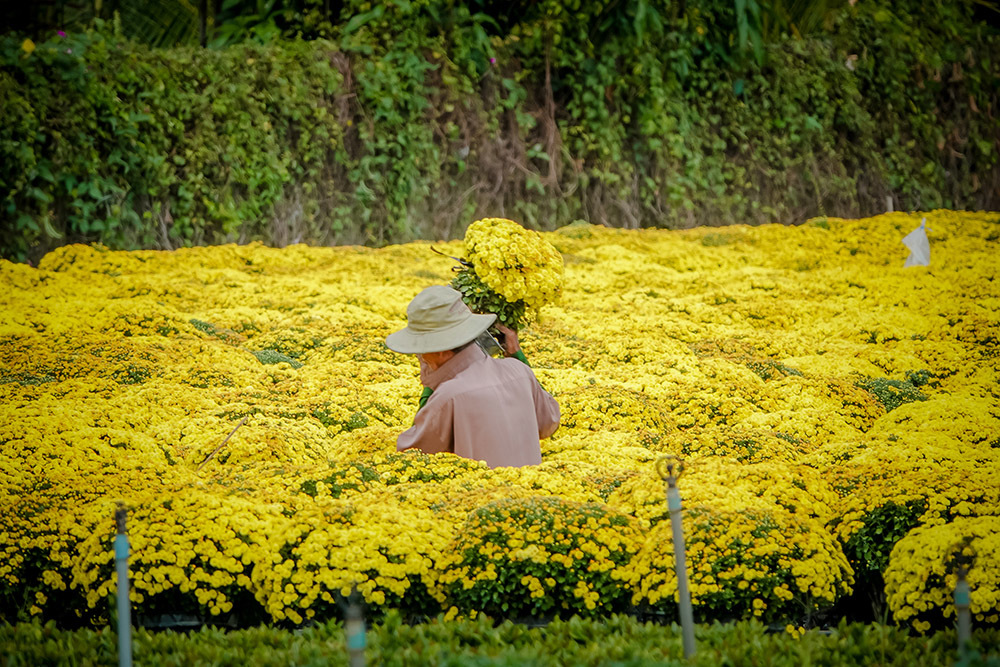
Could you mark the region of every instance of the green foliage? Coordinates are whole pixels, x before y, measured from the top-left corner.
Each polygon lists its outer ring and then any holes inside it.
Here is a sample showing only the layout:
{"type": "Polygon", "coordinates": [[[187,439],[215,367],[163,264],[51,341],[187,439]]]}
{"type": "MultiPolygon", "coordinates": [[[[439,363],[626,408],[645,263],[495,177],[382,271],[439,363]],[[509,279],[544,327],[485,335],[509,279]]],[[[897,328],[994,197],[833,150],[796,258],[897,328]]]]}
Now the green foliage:
{"type": "Polygon", "coordinates": [[[918,524],[919,517],[926,511],[927,502],[924,498],[907,502],[902,505],[891,502],[875,509],[864,518],[864,526],[852,535],[845,546],[845,553],[859,576],[872,572],[882,573],[888,564],[890,553],[895,544],[918,524]]]}
{"type": "Polygon", "coordinates": [[[972,21],[975,2],[923,2],[911,0],[891,3],[858,3],[838,18],[835,42],[842,53],[854,61],[854,76],[862,93],[873,98],[877,93],[879,104],[866,105],[876,128],[877,150],[886,167],[886,186],[899,209],[950,207],[976,207],[968,203],[985,195],[991,203],[996,201],[995,179],[998,155],[997,145],[998,123],[988,110],[996,107],[998,38],[996,30],[985,23],[972,21]]]}
{"type": "Polygon", "coordinates": [[[0,39],[0,97],[25,111],[17,125],[0,128],[2,211],[3,255],[23,259],[58,242],[97,240],[111,247],[173,246],[243,240],[265,234],[294,240],[294,235],[323,234],[315,222],[320,210],[316,200],[304,201],[299,193],[309,192],[339,141],[341,129],[330,110],[341,77],[315,45],[289,44],[281,48],[249,47],[221,52],[187,48],[150,52],[105,31],[51,38],[26,55],[17,39],[0,39]],[[275,209],[282,202],[292,219],[274,223],[275,209]],[[297,210],[288,209],[289,200],[301,203],[297,210]]]}
{"type": "Polygon", "coordinates": [[[287,363],[293,368],[300,368],[304,365],[291,357],[276,350],[270,349],[264,349],[266,350],[252,351],[252,354],[263,364],[268,364],[287,363]]]}
{"type": "Polygon", "coordinates": [[[197,330],[209,335],[216,335],[217,331],[216,327],[210,323],[206,322],[193,318],[189,321],[197,330]]]}
{"type": "Polygon", "coordinates": [[[38,375],[22,372],[9,373],[5,371],[0,374],[0,385],[4,384],[17,383],[23,386],[35,386],[51,382],[57,381],[56,377],[48,374],[38,375]]]}
{"type": "Polygon", "coordinates": [[[802,372],[794,368],[785,365],[773,360],[767,359],[755,359],[745,362],[746,366],[763,380],[766,381],[776,377],[786,377],[791,375],[798,376],[803,376],[802,372]]]}
{"type": "Polygon", "coordinates": [[[217,25],[209,42],[210,46],[217,48],[247,41],[269,44],[283,35],[278,23],[285,13],[283,9],[286,2],[279,3],[274,0],[225,0],[221,7],[221,15],[213,17],[217,25]]]}
{"type": "Polygon", "coordinates": [[[475,157],[472,146],[488,142],[498,126],[502,93],[479,90],[480,80],[486,78],[493,49],[482,25],[489,17],[470,13],[466,6],[446,1],[390,2],[391,3],[344,2],[338,46],[351,62],[354,104],[343,162],[347,189],[360,206],[354,209],[341,208],[334,211],[349,216],[365,232],[365,240],[379,244],[423,234],[446,237],[456,234],[458,220],[469,221],[476,205],[467,196],[484,186],[469,177],[468,167],[475,157]]]}
{"type": "Polygon", "coordinates": [[[527,312],[527,306],[523,300],[510,302],[483,283],[472,266],[461,266],[457,272],[450,285],[462,294],[462,299],[470,308],[473,312],[496,314],[499,321],[517,331],[523,328],[528,323],[527,312]]]}
{"type": "Polygon", "coordinates": [[[844,552],[855,574],[854,589],[851,596],[842,603],[845,609],[850,609],[853,618],[877,620],[886,618],[885,585],[883,574],[888,565],[891,552],[897,542],[918,525],[920,516],[927,510],[927,499],[916,499],[902,504],[890,502],[875,509],[863,517],[863,526],[850,537],[844,547],[844,552]]]}
{"type": "Polygon", "coordinates": [[[982,653],[978,650],[971,650],[957,660],[954,667],[1000,667],[1000,654],[991,655],[982,653]]]}
{"type": "Polygon", "coordinates": [[[908,371],[905,373],[906,381],[916,388],[926,385],[934,386],[932,382],[934,375],[930,370],[919,370],[917,371],[908,371]]]}
{"type": "Polygon", "coordinates": [[[907,380],[896,380],[885,378],[867,378],[857,383],[857,386],[873,394],[885,408],[888,413],[906,403],[917,401],[924,401],[928,398],[916,388],[926,383],[930,376],[928,371],[919,371],[915,373],[907,373],[907,380]]]}
{"type": "MultiPolygon", "coordinates": [[[[796,667],[803,664],[854,666],[879,664],[888,667],[950,664],[956,653],[955,631],[944,631],[930,637],[912,637],[904,631],[883,625],[842,624],[826,632],[807,631],[801,638],[774,631],[755,621],[697,627],[697,653],[689,660],[685,660],[678,626],[648,624],[620,615],[598,620],[575,618],[555,621],[541,628],[506,622],[496,624],[485,616],[474,620],[436,621],[415,625],[403,624],[399,615],[391,613],[367,631],[367,662],[389,667],[432,664],[453,666],[492,665],[551,667],[570,664],[591,667],[608,665],[659,666],[686,664],[697,666],[768,664],[777,667],[796,667]]],[[[295,665],[348,665],[343,628],[339,622],[328,622],[293,631],[264,626],[227,632],[219,628],[203,628],[189,633],[155,632],[139,627],[133,637],[134,662],[151,667],[182,664],[251,665],[265,667],[295,665]]],[[[0,646],[4,647],[5,665],[116,664],[117,640],[110,628],[63,631],[50,624],[27,623],[0,627],[0,646]]],[[[997,664],[998,631],[975,629],[969,659],[958,664],[968,667],[997,664]]]]}
{"type": "Polygon", "coordinates": [[[301,483],[300,490],[308,496],[315,498],[318,493],[317,483],[321,481],[326,487],[333,498],[338,498],[346,491],[352,491],[363,489],[365,483],[378,480],[380,476],[376,470],[362,463],[353,463],[343,468],[334,468],[329,476],[318,480],[307,480],[301,483]],[[354,479],[354,475],[349,472],[352,468],[361,473],[360,483],[354,479]]]}
{"type": "Polygon", "coordinates": [[[120,21],[123,34],[134,41],[153,47],[170,47],[182,45],[194,45],[198,43],[200,18],[198,7],[198,3],[186,0],[144,0],[140,2],[125,0],[111,0],[106,3],[94,3],[95,8],[101,8],[95,13],[100,16],[116,16],[116,20],[120,21]],[[110,5],[102,8],[102,4],[110,5]]]}
{"type": "Polygon", "coordinates": [[[385,244],[419,237],[456,238],[470,220],[500,213],[532,228],[552,229],[575,219],[624,227],[800,221],[818,215],[861,216],[883,211],[889,197],[896,209],[994,208],[1000,205],[1000,115],[1000,36],[968,2],[800,2],[796,0],[604,0],[586,3],[423,0],[376,3],[348,0],[333,7],[318,0],[226,0],[213,27],[218,49],[152,49],[127,41],[125,22],[38,40],[30,54],[13,33],[0,39],[0,256],[34,260],[57,243],[99,241],[115,249],[245,241],[385,244]],[[275,36],[322,37],[309,43],[275,36]]]}
{"type": "Polygon", "coordinates": [[[139,384],[146,381],[152,374],[148,368],[129,363],[126,367],[115,370],[112,375],[113,379],[120,384],[128,385],[135,384],[139,384]]]}
{"type": "Polygon", "coordinates": [[[885,608],[885,585],[883,574],[889,563],[889,557],[897,542],[919,524],[921,515],[927,510],[928,502],[925,497],[903,503],[889,502],[868,513],[863,519],[863,526],[850,537],[844,547],[844,551],[855,573],[855,582],[853,594],[845,604],[856,614],[863,618],[868,615],[875,619],[884,618],[885,608]]]}

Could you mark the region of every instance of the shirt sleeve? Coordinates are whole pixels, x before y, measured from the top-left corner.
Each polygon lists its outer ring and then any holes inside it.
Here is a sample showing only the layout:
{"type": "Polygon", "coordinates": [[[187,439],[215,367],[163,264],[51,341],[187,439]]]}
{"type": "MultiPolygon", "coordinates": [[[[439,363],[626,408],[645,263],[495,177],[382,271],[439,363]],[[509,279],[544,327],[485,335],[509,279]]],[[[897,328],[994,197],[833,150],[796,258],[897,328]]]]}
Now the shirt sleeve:
{"type": "MultiPolygon", "coordinates": [[[[533,400],[539,431],[539,438],[544,439],[551,436],[559,428],[561,416],[558,402],[543,388],[538,380],[534,376],[533,389],[533,400]]],[[[511,356],[519,360],[530,368],[530,364],[521,349],[511,356]]]]}
{"type": "Polygon", "coordinates": [[[540,439],[545,439],[555,433],[559,426],[561,417],[559,404],[554,397],[545,390],[535,377],[533,384],[533,398],[540,439]]]}
{"type": "Polygon", "coordinates": [[[418,410],[412,426],[397,437],[397,451],[403,451],[413,448],[428,453],[453,452],[453,427],[454,405],[452,399],[431,394],[422,409],[418,410]]]}

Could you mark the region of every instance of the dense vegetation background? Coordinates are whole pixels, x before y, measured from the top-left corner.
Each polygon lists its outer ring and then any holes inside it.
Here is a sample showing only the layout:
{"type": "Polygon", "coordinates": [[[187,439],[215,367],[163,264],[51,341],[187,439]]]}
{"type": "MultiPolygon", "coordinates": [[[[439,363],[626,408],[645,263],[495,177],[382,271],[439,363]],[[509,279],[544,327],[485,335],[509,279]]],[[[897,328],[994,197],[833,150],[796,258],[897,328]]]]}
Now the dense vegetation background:
{"type": "Polygon", "coordinates": [[[997,3],[984,0],[856,0],[797,2],[790,0],[397,0],[375,3],[352,0],[179,0],[19,3],[0,14],[0,183],[0,257],[31,261],[58,244],[95,240],[114,248],[161,247],[237,241],[383,244],[422,237],[457,237],[471,220],[487,215],[508,216],[535,228],[550,229],[578,219],[625,227],[801,221],[815,215],[860,216],[887,209],[996,209],[1000,203],[1000,33],[997,3]]]}

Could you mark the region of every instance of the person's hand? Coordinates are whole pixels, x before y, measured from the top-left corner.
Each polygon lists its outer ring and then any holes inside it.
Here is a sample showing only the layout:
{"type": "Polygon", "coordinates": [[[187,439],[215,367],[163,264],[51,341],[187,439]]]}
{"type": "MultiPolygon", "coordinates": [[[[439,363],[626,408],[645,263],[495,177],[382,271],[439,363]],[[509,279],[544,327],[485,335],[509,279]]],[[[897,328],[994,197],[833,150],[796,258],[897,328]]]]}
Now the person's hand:
{"type": "Polygon", "coordinates": [[[504,335],[504,345],[503,345],[505,356],[509,357],[514,355],[521,349],[519,343],[517,332],[513,329],[497,321],[494,326],[500,332],[504,335]]]}

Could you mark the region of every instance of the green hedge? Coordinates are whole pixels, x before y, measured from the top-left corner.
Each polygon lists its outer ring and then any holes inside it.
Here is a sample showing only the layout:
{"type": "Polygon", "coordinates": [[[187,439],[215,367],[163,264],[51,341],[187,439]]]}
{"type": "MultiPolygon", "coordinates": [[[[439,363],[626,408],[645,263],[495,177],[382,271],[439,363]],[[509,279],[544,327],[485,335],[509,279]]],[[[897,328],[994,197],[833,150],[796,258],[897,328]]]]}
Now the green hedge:
{"type": "Polygon", "coordinates": [[[975,2],[862,2],[823,14],[827,26],[804,37],[768,33],[759,59],[742,54],[732,41],[745,27],[730,0],[567,3],[542,0],[502,32],[492,19],[452,0],[368,4],[346,1],[334,40],[293,40],[210,49],[151,49],[126,41],[112,24],[35,43],[11,34],[0,38],[0,257],[28,260],[61,243],[98,241],[114,248],[159,247],[237,241],[385,244],[420,237],[457,237],[471,220],[487,215],[514,217],[535,228],[553,228],[577,219],[629,227],[800,221],[816,214],[854,216],[884,211],[889,196],[897,209],[998,208],[1000,199],[1000,34],[974,16],[975,2]]]}
{"type": "Polygon", "coordinates": [[[3,162],[1,182],[8,191],[2,220],[5,256],[22,257],[38,245],[96,239],[116,248],[212,243],[226,239],[281,238],[273,217],[284,213],[307,236],[321,242],[326,230],[314,224],[317,198],[330,195],[318,189],[333,152],[341,147],[342,127],[331,107],[343,78],[319,45],[301,43],[272,48],[250,47],[220,51],[193,49],[151,51],[98,32],[58,38],[39,45],[29,55],[9,38],[0,47],[4,61],[17,63],[0,71],[0,98],[6,121],[0,135],[3,162]],[[289,209],[295,200],[310,201],[308,217],[289,209]]]}
{"type": "MultiPolygon", "coordinates": [[[[899,629],[876,625],[842,624],[830,632],[810,631],[794,636],[784,631],[771,632],[756,621],[698,627],[696,635],[697,650],[693,660],[684,660],[679,627],[642,623],[622,615],[595,622],[576,618],[532,628],[507,622],[495,626],[488,618],[406,625],[393,616],[367,633],[367,661],[375,665],[510,665],[649,666],[660,665],[762,665],[798,667],[806,664],[844,667],[870,665],[909,667],[953,664],[957,653],[955,632],[942,632],[929,637],[911,637],[899,629]]],[[[133,637],[134,663],[145,666],[232,665],[237,666],[348,665],[343,632],[337,623],[327,623],[295,632],[265,627],[225,632],[218,629],[202,629],[186,634],[138,630],[133,637]]],[[[61,631],[50,625],[26,624],[0,627],[0,667],[51,665],[111,665],[117,662],[117,638],[110,630],[61,631]]],[[[960,664],[966,667],[1000,665],[995,653],[1000,643],[1000,633],[976,631],[970,659],[960,664]]]]}

